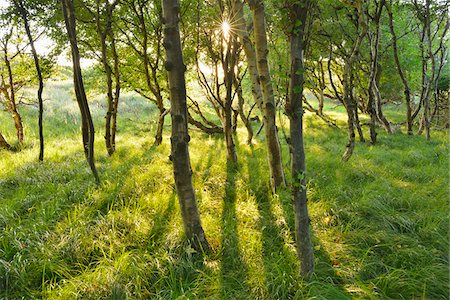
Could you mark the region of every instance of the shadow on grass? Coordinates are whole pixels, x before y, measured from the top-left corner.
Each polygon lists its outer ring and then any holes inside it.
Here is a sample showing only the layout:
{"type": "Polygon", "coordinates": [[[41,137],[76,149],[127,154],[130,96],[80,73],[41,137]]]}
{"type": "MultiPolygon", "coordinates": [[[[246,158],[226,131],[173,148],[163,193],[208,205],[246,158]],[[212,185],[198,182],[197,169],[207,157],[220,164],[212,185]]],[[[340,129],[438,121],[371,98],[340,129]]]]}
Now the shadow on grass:
{"type": "Polygon", "coordinates": [[[292,298],[296,292],[295,287],[297,278],[292,275],[296,273],[296,268],[298,265],[295,261],[295,255],[286,247],[286,243],[282,235],[280,226],[277,223],[276,217],[274,214],[270,195],[271,191],[268,185],[263,183],[264,179],[260,168],[260,164],[253,155],[248,157],[248,172],[249,176],[248,181],[251,193],[255,196],[258,210],[260,216],[259,227],[262,233],[262,251],[266,286],[268,294],[275,296],[280,299],[285,299],[292,298]]]}
{"type": "MultiPolygon", "coordinates": [[[[26,291],[39,291],[44,282],[50,282],[57,283],[71,273],[60,272],[62,267],[69,266],[71,271],[76,273],[98,259],[96,253],[92,253],[80,261],[76,261],[69,255],[52,251],[50,259],[48,251],[51,247],[48,240],[57,227],[71,218],[71,212],[79,206],[88,206],[87,210],[81,210],[77,218],[90,220],[100,215],[105,215],[112,209],[120,194],[125,180],[133,167],[143,160],[135,156],[116,168],[104,170],[110,180],[105,180],[101,185],[97,187],[91,177],[90,172],[86,171],[87,165],[83,158],[74,159],[71,152],[57,161],[47,160],[42,163],[35,162],[21,167],[19,171],[13,176],[1,183],[0,190],[7,190],[8,202],[4,208],[8,213],[0,219],[0,224],[5,230],[0,239],[1,244],[7,245],[0,254],[0,259],[11,267],[3,272],[0,266],[0,289],[10,297],[17,295],[28,295],[26,291]],[[96,201],[92,199],[92,192],[100,192],[100,199],[96,201]],[[15,228],[10,225],[18,223],[22,224],[15,228]],[[108,191],[108,185],[115,188],[108,191]],[[15,268],[20,268],[21,272],[16,272],[15,268]],[[21,261],[16,260],[22,257],[21,261]]],[[[153,148],[146,151],[153,154],[153,148]]]]}
{"type": "Polygon", "coordinates": [[[170,197],[167,207],[162,214],[157,215],[154,219],[154,223],[151,232],[149,233],[148,246],[147,246],[150,252],[154,249],[160,247],[163,241],[161,239],[164,235],[173,216],[175,211],[175,206],[176,194],[177,193],[173,192],[170,197]]]}
{"type": "Polygon", "coordinates": [[[352,297],[343,287],[343,280],[337,274],[333,267],[334,263],[328,253],[320,242],[313,235],[313,240],[318,247],[315,252],[316,268],[315,274],[309,279],[304,281],[305,287],[298,291],[299,269],[298,257],[295,252],[287,248],[290,239],[294,240],[295,223],[291,197],[288,189],[282,191],[281,195],[272,199],[270,187],[263,183],[264,177],[262,174],[260,164],[254,155],[248,157],[248,162],[249,186],[256,199],[257,204],[260,217],[260,226],[263,237],[263,258],[266,283],[266,287],[270,295],[276,295],[277,299],[302,298],[315,297],[316,295],[325,296],[329,299],[348,299],[352,297]],[[279,200],[286,224],[278,220],[274,212],[274,206],[279,200]]]}
{"type": "Polygon", "coordinates": [[[232,162],[227,161],[227,176],[225,186],[225,191],[222,218],[222,231],[221,252],[222,256],[221,277],[221,299],[235,299],[237,295],[241,295],[249,292],[249,288],[246,283],[247,275],[247,267],[242,259],[239,247],[239,239],[237,229],[236,202],[236,186],[235,182],[238,171],[238,166],[232,162]]]}

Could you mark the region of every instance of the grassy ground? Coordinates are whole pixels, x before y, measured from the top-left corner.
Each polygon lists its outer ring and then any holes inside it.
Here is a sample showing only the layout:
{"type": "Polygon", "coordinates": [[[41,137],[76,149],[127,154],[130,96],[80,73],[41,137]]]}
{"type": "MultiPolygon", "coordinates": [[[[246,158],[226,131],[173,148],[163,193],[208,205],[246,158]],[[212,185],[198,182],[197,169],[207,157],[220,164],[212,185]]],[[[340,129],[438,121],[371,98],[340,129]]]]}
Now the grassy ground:
{"type": "MultiPolygon", "coordinates": [[[[47,138],[45,163],[38,163],[35,124],[36,112],[31,108],[23,109],[28,138],[26,146],[18,153],[0,152],[0,298],[5,299],[112,299],[174,298],[247,299],[412,299],[447,299],[449,289],[448,240],[448,143],[446,134],[434,133],[430,143],[420,136],[409,137],[399,132],[389,136],[380,131],[378,146],[357,143],[354,155],[348,163],[342,163],[339,158],[345,146],[345,130],[330,129],[311,116],[306,119],[308,184],[308,192],[314,239],[316,272],[310,280],[300,280],[292,233],[294,224],[289,195],[285,190],[274,196],[270,195],[264,143],[259,136],[252,147],[245,145],[245,131],[238,131],[239,166],[226,165],[224,140],[192,131],[191,154],[195,185],[204,228],[214,253],[206,257],[194,252],[183,240],[182,223],[173,184],[168,133],[160,147],[152,147],[155,124],[148,121],[154,108],[132,95],[125,95],[120,106],[118,151],[111,159],[107,155],[102,138],[103,100],[95,97],[91,105],[97,126],[96,156],[102,183],[99,187],[94,184],[82,152],[77,105],[70,99],[69,82],[52,83],[47,90],[46,133],[47,138]]],[[[12,142],[14,130],[7,114],[0,112],[0,129],[12,142]]],[[[335,117],[345,120],[342,108],[329,103],[326,108],[335,117]]],[[[287,171],[289,162],[287,146],[282,144],[287,171]]],[[[400,113],[392,109],[387,116],[400,120],[400,113]]]]}

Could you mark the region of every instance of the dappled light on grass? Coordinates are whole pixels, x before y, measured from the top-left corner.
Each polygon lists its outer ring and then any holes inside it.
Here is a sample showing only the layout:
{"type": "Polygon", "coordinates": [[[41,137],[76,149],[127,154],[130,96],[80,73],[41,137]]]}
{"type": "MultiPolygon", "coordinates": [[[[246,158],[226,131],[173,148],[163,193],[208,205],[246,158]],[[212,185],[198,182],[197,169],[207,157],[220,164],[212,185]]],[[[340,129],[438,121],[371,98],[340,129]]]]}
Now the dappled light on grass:
{"type": "MultiPolygon", "coordinates": [[[[49,139],[47,159],[42,165],[36,162],[36,150],[30,147],[20,152],[2,155],[0,166],[0,225],[3,230],[0,236],[0,297],[62,299],[66,298],[97,299],[101,298],[156,299],[191,298],[288,299],[405,298],[425,296],[430,299],[443,298],[447,295],[448,277],[447,152],[446,136],[436,133],[436,140],[428,144],[423,137],[408,137],[400,133],[390,136],[380,133],[380,144],[376,146],[360,143],[349,163],[341,163],[339,155],[344,145],[344,132],[323,126],[322,121],[308,117],[306,133],[308,192],[316,260],[316,272],[309,281],[300,280],[293,236],[294,221],[289,191],[282,190],[274,197],[270,192],[264,143],[259,136],[252,147],[245,145],[245,131],[238,130],[237,141],[239,165],[227,167],[224,140],[220,137],[211,137],[192,131],[191,154],[195,188],[204,228],[214,253],[204,257],[195,251],[185,242],[178,202],[174,189],[172,167],[169,158],[170,147],[167,130],[162,146],[152,147],[152,135],[140,131],[144,125],[128,126],[127,118],[134,116],[133,109],[146,106],[140,100],[131,98],[119,129],[116,154],[108,158],[99,134],[96,142],[98,163],[102,182],[99,187],[94,184],[85,162],[78,135],[71,135],[59,142],[55,137],[49,139]]],[[[283,152],[288,163],[287,148],[283,141],[283,152]]]]}

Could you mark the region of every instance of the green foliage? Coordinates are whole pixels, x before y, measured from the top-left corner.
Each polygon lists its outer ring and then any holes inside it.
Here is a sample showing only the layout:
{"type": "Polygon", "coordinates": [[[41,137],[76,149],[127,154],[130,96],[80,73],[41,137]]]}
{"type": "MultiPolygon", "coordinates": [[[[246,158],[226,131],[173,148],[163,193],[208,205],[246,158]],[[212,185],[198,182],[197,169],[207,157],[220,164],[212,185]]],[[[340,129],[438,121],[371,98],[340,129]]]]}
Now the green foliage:
{"type": "MultiPolygon", "coordinates": [[[[449,149],[446,134],[436,132],[433,141],[427,143],[424,137],[379,133],[380,144],[375,146],[363,144],[356,148],[351,162],[341,163],[340,154],[345,142],[345,133],[337,129],[327,128],[308,114],[305,125],[307,168],[307,186],[316,257],[316,272],[310,280],[300,280],[293,236],[294,220],[289,191],[271,196],[264,143],[259,136],[252,147],[245,145],[245,131],[239,127],[237,136],[238,166],[227,164],[225,144],[221,137],[210,137],[191,130],[191,155],[195,187],[204,228],[214,253],[203,258],[183,240],[182,221],[174,189],[168,137],[159,148],[151,147],[150,104],[133,94],[125,94],[120,106],[117,152],[110,159],[102,145],[104,99],[91,97],[90,101],[97,131],[96,151],[102,183],[98,188],[93,182],[82,151],[77,107],[70,92],[71,82],[52,83],[45,94],[48,138],[46,161],[38,164],[35,127],[27,127],[29,139],[23,150],[17,153],[2,151],[0,157],[0,298],[55,299],[169,299],[177,298],[200,299],[296,299],[407,298],[446,299],[448,295],[448,221],[447,205],[448,177],[447,162],[449,149]]],[[[334,103],[326,103],[326,110],[340,120],[346,119],[341,106],[333,110],[334,103]]],[[[25,124],[31,124],[37,113],[32,107],[24,110],[25,124]]],[[[13,133],[13,126],[1,121],[0,131],[13,133]]],[[[390,113],[394,118],[404,114],[392,107],[390,113]]],[[[288,163],[288,146],[283,142],[284,159],[288,163]]]]}

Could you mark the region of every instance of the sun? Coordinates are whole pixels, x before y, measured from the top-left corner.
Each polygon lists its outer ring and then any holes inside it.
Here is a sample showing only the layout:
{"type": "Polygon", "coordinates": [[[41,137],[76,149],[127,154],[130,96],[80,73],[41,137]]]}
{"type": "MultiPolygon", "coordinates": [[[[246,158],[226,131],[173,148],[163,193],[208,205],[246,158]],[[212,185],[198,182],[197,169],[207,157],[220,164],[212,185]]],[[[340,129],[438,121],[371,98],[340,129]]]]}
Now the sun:
{"type": "Polygon", "coordinates": [[[228,38],[229,35],[231,30],[231,26],[229,22],[227,21],[229,20],[224,20],[222,23],[222,31],[225,38],[228,38]]]}

